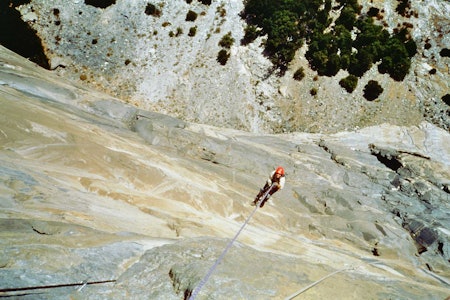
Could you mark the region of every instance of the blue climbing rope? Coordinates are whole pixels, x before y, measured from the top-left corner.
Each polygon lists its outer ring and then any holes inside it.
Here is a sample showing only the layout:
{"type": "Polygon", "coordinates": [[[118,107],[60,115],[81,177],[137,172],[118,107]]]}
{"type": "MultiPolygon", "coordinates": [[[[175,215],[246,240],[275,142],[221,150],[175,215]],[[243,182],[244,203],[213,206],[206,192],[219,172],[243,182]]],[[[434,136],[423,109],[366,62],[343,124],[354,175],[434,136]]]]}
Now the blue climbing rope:
{"type": "Polygon", "coordinates": [[[263,200],[267,197],[269,193],[272,189],[274,185],[274,183],[265,193],[259,200],[251,214],[249,215],[241,227],[232,240],[228,243],[226,247],[222,253],[211,268],[209,270],[205,277],[201,280],[199,284],[193,291],[190,297],[189,296],[189,300],[194,300],[200,291],[203,286],[205,285],[209,278],[213,273],[224,257],[244,228],[248,223],[254,214],[260,206],[263,200]]]}

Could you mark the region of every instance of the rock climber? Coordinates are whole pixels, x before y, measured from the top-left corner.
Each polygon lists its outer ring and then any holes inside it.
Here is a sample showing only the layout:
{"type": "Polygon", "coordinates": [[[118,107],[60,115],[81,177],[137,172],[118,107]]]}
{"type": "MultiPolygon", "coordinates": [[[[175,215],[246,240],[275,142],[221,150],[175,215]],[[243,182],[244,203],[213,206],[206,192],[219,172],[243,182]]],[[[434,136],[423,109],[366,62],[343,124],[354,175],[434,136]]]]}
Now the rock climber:
{"type": "Polygon", "coordinates": [[[270,190],[266,198],[261,202],[260,207],[263,207],[266,201],[277,191],[283,188],[285,183],[285,173],[284,168],[280,166],[275,169],[275,170],[271,172],[269,177],[266,182],[264,187],[260,191],[253,202],[253,205],[256,205],[262,196],[270,189],[270,190]]]}

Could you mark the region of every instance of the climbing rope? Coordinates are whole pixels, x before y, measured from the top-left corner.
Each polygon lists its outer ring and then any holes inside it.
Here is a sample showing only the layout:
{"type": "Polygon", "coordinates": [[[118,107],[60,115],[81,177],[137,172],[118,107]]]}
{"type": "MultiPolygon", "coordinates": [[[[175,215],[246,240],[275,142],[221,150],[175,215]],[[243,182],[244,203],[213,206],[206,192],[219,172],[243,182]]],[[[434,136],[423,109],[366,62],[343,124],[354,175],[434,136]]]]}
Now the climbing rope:
{"type": "Polygon", "coordinates": [[[353,269],[353,267],[351,268],[344,268],[333,272],[329,274],[314,282],[300,290],[289,296],[285,298],[285,300],[289,300],[293,299],[302,293],[318,284],[328,278],[332,276],[341,272],[353,269]]]}
{"type": "MultiPolygon", "coordinates": [[[[291,295],[285,298],[285,300],[291,300],[298,296],[299,295],[313,287],[323,281],[330,277],[335,275],[341,272],[349,271],[350,270],[354,270],[362,266],[362,263],[361,265],[348,267],[337,270],[323,277],[307,286],[298,291],[291,295]]],[[[372,265],[380,263],[378,261],[374,261],[370,263],[368,263],[368,265],[372,265]]]]}
{"type": "MultiPolygon", "coordinates": [[[[86,281],[73,283],[57,284],[51,285],[29,286],[25,287],[5,288],[0,288],[0,293],[6,293],[24,291],[34,290],[45,289],[49,289],[62,288],[76,286],[82,286],[77,290],[79,291],[84,287],[87,285],[94,285],[110,283],[114,283],[117,281],[115,280],[103,280],[101,281],[86,281]]],[[[10,297],[7,295],[0,295],[0,297],[10,297]]]]}
{"type": "Polygon", "coordinates": [[[228,251],[236,240],[244,228],[248,223],[254,214],[260,206],[262,202],[268,195],[274,186],[275,185],[272,185],[259,200],[255,206],[254,210],[252,212],[247,218],[239,230],[234,237],[228,244],[214,264],[209,270],[205,277],[201,280],[199,284],[193,291],[190,297],[189,296],[189,300],[194,300],[200,291],[201,289],[206,283],[217,267],[223,259],[228,251]]]}

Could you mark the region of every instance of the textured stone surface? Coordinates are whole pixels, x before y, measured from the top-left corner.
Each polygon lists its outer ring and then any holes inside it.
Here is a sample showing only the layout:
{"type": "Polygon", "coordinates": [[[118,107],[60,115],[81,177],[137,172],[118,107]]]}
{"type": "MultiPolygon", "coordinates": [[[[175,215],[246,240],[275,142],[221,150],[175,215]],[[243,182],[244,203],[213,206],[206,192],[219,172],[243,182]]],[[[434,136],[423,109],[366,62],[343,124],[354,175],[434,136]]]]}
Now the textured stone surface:
{"type": "Polygon", "coordinates": [[[214,1],[205,6],[201,1],[163,0],[152,3],[162,12],[158,15],[145,14],[148,0],[118,1],[104,9],[85,4],[85,1],[45,0],[34,0],[29,4],[18,7],[23,19],[33,27],[41,38],[52,68],[57,73],[114,95],[139,107],[167,114],[189,121],[256,132],[337,132],[386,123],[404,126],[417,126],[425,119],[448,130],[450,123],[450,108],[441,98],[449,92],[449,76],[450,58],[439,54],[444,49],[450,49],[450,3],[442,0],[411,1],[411,17],[403,17],[396,13],[397,1],[360,1],[363,13],[374,7],[382,11],[383,19],[377,21],[391,32],[401,24],[407,23],[413,26],[411,34],[416,42],[418,52],[413,58],[410,72],[402,82],[395,82],[387,74],[379,75],[376,64],[361,78],[355,91],[349,95],[338,83],[349,74],[343,70],[333,77],[319,77],[310,69],[304,55],[307,46],[300,49],[285,76],[280,78],[271,69],[271,63],[262,55],[264,38],[260,38],[248,46],[240,46],[245,24],[239,15],[243,8],[243,0],[214,1]],[[222,37],[230,32],[235,41],[230,50],[231,55],[225,67],[217,62],[217,55],[221,48],[218,44],[222,37]],[[369,80],[377,80],[384,90],[377,101],[369,102],[363,98],[363,89],[369,80]],[[293,79],[293,74],[300,66],[305,69],[305,78],[300,82],[293,79]],[[185,19],[189,10],[196,12],[198,16],[194,23],[185,19]],[[189,29],[196,27],[196,36],[188,36],[189,29]],[[311,89],[317,89],[317,96],[310,95],[311,89]]]}
{"type": "Polygon", "coordinates": [[[277,135],[262,135],[192,123],[135,108],[109,96],[66,81],[52,73],[41,69],[5,49],[0,48],[0,219],[0,296],[21,296],[25,299],[183,299],[202,279],[253,209],[250,203],[272,169],[278,165],[286,166],[287,185],[257,212],[199,294],[199,299],[282,299],[328,275],[335,274],[302,294],[303,299],[337,298],[346,299],[445,299],[449,294],[449,186],[450,134],[428,123],[407,127],[384,124],[353,131],[325,134],[296,133],[277,135]],[[71,286],[13,291],[17,287],[49,286],[75,284],[71,286]]]}

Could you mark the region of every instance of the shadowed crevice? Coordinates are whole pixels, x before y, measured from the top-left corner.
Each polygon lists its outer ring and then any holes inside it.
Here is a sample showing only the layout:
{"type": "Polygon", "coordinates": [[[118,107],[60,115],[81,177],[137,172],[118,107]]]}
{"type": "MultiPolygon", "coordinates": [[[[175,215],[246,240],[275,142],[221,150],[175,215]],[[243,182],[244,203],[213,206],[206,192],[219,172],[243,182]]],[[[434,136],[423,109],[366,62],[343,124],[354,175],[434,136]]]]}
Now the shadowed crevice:
{"type": "Polygon", "coordinates": [[[26,1],[0,1],[0,44],[46,69],[50,69],[49,61],[44,52],[42,43],[40,38],[37,36],[36,31],[31,28],[28,23],[24,22],[21,18],[21,14],[16,8],[17,6],[29,3],[30,0],[26,1]]]}

